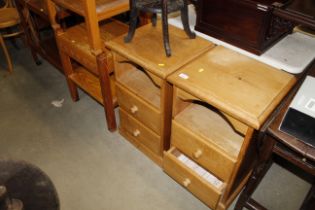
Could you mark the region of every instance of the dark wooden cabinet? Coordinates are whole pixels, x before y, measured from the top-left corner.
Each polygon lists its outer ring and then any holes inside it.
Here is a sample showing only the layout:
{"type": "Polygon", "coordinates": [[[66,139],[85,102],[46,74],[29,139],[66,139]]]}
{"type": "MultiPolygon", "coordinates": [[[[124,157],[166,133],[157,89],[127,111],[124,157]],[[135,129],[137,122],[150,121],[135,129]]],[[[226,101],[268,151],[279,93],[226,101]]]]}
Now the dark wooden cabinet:
{"type": "Polygon", "coordinates": [[[273,15],[273,9],[275,6],[284,5],[290,1],[286,0],[278,0],[276,3],[275,0],[198,0],[196,4],[197,15],[196,30],[232,44],[259,55],[283,36],[291,31],[293,26],[291,22],[287,20],[285,20],[273,15]]]}

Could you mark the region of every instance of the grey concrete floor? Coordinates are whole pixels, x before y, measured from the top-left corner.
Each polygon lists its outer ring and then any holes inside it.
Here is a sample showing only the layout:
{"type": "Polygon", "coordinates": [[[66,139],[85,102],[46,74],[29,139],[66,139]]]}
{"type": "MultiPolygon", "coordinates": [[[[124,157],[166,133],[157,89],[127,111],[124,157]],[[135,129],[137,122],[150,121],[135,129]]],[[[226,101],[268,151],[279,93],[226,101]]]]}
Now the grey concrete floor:
{"type": "MultiPolygon", "coordinates": [[[[0,51],[0,158],[9,158],[26,160],[36,165],[48,174],[56,186],[59,196],[62,210],[122,210],[126,209],[131,210],[160,210],[164,209],[173,210],[204,210],[208,209],[205,205],[170,178],[157,166],[129,143],[117,132],[111,133],[106,130],[103,108],[86,94],[80,92],[81,100],[75,103],[70,99],[64,77],[56,69],[46,62],[39,66],[35,65],[28,49],[24,48],[18,50],[9,48],[14,61],[14,73],[8,75],[5,69],[6,65],[2,51],[0,51]],[[50,102],[62,99],[66,100],[61,108],[54,107],[50,102]]],[[[274,163],[267,175],[254,195],[257,200],[270,209],[279,210],[293,210],[298,208],[310,186],[310,184],[274,163]]],[[[233,209],[234,202],[229,209],[233,209]]]]}

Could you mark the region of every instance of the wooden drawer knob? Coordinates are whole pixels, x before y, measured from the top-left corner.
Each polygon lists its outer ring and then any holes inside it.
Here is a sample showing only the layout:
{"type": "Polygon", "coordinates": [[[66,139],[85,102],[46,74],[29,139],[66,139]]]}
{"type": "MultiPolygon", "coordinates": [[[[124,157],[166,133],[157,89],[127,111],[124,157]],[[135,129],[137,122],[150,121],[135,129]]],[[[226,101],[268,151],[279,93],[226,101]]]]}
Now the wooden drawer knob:
{"type": "Polygon", "coordinates": [[[193,157],[197,159],[200,158],[203,153],[202,152],[199,148],[197,151],[193,153],[193,157]]]}
{"type": "Polygon", "coordinates": [[[140,135],[140,131],[137,129],[133,132],[133,136],[136,137],[140,135]]]}
{"type": "Polygon", "coordinates": [[[138,107],[135,105],[133,105],[130,109],[131,113],[135,114],[138,110],[138,107]]]}
{"type": "Polygon", "coordinates": [[[183,185],[186,187],[188,187],[191,183],[190,179],[187,178],[183,181],[183,185]]]}

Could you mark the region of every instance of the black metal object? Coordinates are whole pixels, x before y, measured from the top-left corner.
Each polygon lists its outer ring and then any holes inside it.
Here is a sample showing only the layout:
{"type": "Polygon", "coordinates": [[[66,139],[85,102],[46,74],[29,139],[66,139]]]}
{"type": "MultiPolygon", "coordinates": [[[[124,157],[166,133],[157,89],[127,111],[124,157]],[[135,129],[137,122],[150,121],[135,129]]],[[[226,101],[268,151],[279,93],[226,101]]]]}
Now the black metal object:
{"type": "Polygon", "coordinates": [[[53,184],[47,175],[38,168],[30,164],[23,161],[4,160],[0,160],[0,210],[59,210],[59,200],[55,188],[53,184]]]}
{"type": "Polygon", "coordinates": [[[137,25],[137,21],[139,12],[142,11],[151,13],[155,14],[152,17],[152,25],[155,26],[156,24],[156,14],[161,12],[162,16],[163,42],[164,44],[165,52],[168,57],[171,56],[171,51],[169,41],[168,23],[168,19],[167,15],[172,12],[179,11],[181,12],[181,17],[184,29],[188,37],[192,39],[196,37],[195,33],[190,30],[188,19],[188,5],[187,0],[130,0],[131,9],[130,16],[130,23],[128,35],[125,38],[125,42],[127,43],[131,41],[134,35],[137,25]]]}

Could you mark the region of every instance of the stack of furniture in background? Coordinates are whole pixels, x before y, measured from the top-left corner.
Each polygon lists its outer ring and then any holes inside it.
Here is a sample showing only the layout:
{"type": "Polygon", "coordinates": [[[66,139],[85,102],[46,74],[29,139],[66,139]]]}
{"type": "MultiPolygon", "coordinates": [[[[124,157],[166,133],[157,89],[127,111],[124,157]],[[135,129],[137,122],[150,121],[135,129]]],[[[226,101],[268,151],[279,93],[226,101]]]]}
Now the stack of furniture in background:
{"type": "Polygon", "coordinates": [[[56,42],[52,28],[50,26],[50,22],[46,4],[45,0],[15,0],[15,3],[21,18],[21,25],[24,30],[26,40],[27,44],[30,49],[35,62],[38,66],[41,63],[37,55],[38,54],[43,58],[53,65],[59,70],[63,73],[63,71],[60,59],[56,42]],[[43,30],[46,32],[45,35],[42,34],[43,30]]]}
{"type": "Polygon", "coordinates": [[[50,20],[55,31],[57,42],[62,63],[71,96],[75,102],[79,99],[77,88],[78,86],[104,106],[108,129],[113,132],[116,128],[116,124],[114,108],[117,104],[113,86],[114,82],[112,58],[112,54],[105,49],[104,44],[107,41],[126,32],[128,28],[126,25],[110,18],[114,16],[129,10],[129,4],[128,0],[118,0],[114,1],[106,0],[47,0],[48,8],[50,16],[50,20]],[[57,12],[56,8],[57,6],[71,11],[76,13],[84,18],[84,23],[63,30],[60,25],[55,20],[57,12]],[[74,62],[79,65],[73,65],[74,62]]]}

